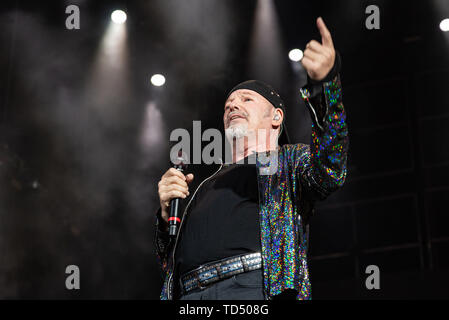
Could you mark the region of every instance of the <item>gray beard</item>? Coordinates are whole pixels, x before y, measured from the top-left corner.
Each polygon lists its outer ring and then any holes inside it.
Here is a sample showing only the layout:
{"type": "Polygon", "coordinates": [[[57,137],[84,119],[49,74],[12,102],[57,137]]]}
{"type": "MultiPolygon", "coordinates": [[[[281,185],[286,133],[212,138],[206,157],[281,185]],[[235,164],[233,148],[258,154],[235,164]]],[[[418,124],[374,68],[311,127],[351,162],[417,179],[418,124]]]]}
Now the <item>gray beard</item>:
{"type": "Polygon", "coordinates": [[[237,139],[237,140],[242,138],[248,136],[248,129],[247,125],[233,125],[226,129],[225,128],[225,133],[228,140],[232,142],[233,139],[237,139]]]}

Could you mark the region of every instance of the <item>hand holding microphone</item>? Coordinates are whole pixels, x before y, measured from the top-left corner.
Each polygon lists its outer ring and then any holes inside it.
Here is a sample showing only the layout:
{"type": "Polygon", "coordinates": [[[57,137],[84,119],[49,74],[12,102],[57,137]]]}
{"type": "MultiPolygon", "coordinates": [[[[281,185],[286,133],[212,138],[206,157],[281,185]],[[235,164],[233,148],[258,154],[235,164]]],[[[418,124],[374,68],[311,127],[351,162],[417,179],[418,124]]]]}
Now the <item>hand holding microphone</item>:
{"type": "MultiPolygon", "coordinates": [[[[180,222],[179,202],[179,199],[185,199],[189,194],[188,184],[193,181],[194,176],[191,174],[184,175],[182,171],[185,169],[185,165],[180,162],[165,172],[158,184],[158,191],[160,202],[162,219],[167,223],[167,227],[175,225],[180,222]]],[[[175,235],[176,231],[176,227],[170,227],[170,235],[175,235]]]]}

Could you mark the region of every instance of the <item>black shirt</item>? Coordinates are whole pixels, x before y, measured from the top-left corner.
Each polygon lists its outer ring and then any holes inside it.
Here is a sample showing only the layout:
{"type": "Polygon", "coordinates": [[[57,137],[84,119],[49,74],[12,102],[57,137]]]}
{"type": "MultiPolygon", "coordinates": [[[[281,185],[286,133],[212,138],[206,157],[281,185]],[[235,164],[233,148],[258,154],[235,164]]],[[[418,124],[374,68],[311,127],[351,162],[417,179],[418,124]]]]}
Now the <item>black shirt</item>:
{"type": "MultiPolygon", "coordinates": [[[[181,275],[205,263],[240,254],[249,253],[260,251],[260,232],[258,202],[258,191],[256,165],[252,164],[231,164],[222,168],[216,175],[201,186],[192,202],[191,210],[188,214],[182,229],[175,257],[181,275]]],[[[248,163],[248,157],[244,161],[248,163]]]]}

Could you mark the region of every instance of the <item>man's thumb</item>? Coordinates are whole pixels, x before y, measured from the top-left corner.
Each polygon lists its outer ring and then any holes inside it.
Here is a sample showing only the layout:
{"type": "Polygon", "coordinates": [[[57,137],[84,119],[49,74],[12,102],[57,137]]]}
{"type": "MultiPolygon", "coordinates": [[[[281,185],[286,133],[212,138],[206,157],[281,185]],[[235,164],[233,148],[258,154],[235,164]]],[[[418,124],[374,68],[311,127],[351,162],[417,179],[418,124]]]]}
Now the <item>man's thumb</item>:
{"type": "Polygon", "coordinates": [[[186,177],[186,182],[189,183],[192,181],[193,181],[194,177],[195,176],[191,173],[189,174],[187,174],[186,177]]]}

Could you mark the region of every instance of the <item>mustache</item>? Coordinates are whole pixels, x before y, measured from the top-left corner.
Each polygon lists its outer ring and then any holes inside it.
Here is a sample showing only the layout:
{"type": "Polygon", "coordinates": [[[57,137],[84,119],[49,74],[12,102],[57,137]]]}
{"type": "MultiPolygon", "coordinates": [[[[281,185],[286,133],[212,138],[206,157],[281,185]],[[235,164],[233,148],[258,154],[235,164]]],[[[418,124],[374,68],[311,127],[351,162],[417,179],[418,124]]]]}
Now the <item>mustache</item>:
{"type": "Polygon", "coordinates": [[[228,125],[230,121],[230,119],[234,116],[238,116],[242,117],[246,119],[248,118],[248,114],[244,112],[239,112],[235,111],[233,112],[232,112],[228,115],[227,120],[228,125]]]}

